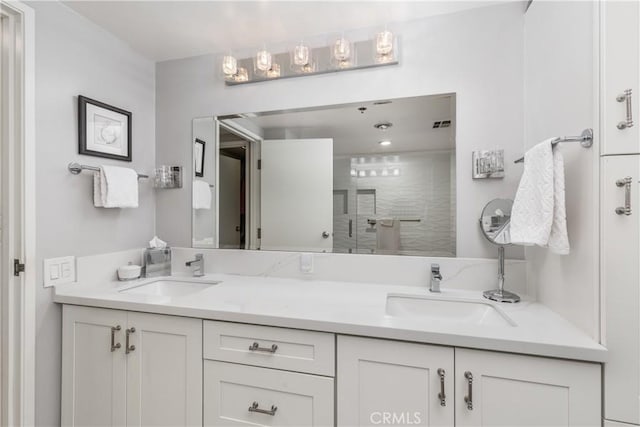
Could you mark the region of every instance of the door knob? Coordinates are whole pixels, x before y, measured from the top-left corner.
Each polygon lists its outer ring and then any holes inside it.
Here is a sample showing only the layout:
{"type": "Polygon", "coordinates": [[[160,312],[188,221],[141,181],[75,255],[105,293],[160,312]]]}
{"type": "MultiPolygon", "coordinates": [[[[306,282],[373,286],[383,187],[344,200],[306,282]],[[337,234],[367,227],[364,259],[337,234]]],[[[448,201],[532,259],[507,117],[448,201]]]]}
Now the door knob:
{"type": "Polygon", "coordinates": [[[325,239],[329,238],[330,237],[330,233],[326,231],[323,231],[322,233],[322,237],[325,239]]]}

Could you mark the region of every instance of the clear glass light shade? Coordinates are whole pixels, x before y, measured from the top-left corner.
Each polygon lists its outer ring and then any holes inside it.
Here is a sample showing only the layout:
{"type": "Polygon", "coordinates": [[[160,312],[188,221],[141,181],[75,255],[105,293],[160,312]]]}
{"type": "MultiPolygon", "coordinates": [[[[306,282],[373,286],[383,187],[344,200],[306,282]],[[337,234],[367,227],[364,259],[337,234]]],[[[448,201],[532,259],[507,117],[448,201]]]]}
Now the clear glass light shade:
{"type": "Polygon", "coordinates": [[[351,56],[351,46],[349,41],[343,37],[341,37],[335,41],[333,48],[333,53],[334,57],[337,61],[344,62],[349,60],[351,56]]]}
{"type": "Polygon", "coordinates": [[[232,76],[236,74],[237,72],[237,61],[235,57],[230,55],[227,55],[223,57],[222,64],[222,70],[224,75],[228,77],[228,76],[232,76]]]}
{"type": "Polygon", "coordinates": [[[255,59],[255,65],[256,69],[265,72],[271,69],[272,63],[272,57],[271,53],[265,50],[261,50],[257,52],[255,59]]]}
{"type": "Polygon", "coordinates": [[[304,66],[310,63],[310,48],[303,44],[301,44],[294,47],[292,61],[295,65],[300,66],[304,66]]]}
{"type": "Polygon", "coordinates": [[[392,32],[386,30],[376,34],[375,45],[377,55],[389,55],[393,51],[394,41],[394,37],[392,32]]]}

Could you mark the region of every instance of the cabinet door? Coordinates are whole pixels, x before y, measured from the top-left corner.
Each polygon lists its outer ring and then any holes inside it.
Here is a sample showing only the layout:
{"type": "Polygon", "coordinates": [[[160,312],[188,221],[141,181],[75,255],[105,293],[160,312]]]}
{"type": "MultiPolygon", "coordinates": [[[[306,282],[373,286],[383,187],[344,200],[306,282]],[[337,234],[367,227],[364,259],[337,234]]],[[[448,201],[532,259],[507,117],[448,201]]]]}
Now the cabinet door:
{"type": "Polygon", "coordinates": [[[456,367],[456,426],[523,426],[550,427],[568,426],[570,427],[601,426],[601,369],[599,364],[569,361],[475,350],[455,349],[456,367]]]}
{"type": "Polygon", "coordinates": [[[121,311],[64,305],[63,310],[62,376],[61,421],[63,426],[125,426],[126,386],[126,360],[124,350],[124,332],[127,320],[126,312],[121,311]]]}
{"type": "Polygon", "coordinates": [[[640,156],[615,156],[602,158],[601,248],[602,268],[602,288],[605,295],[605,331],[604,344],[609,350],[607,362],[604,366],[604,376],[605,418],[629,423],[640,424],[640,314],[640,223],[639,185],[640,171],[640,156]],[[627,177],[631,178],[630,191],[630,215],[616,213],[616,207],[624,207],[626,188],[617,186],[616,182],[627,177]]]}
{"type": "Polygon", "coordinates": [[[127,387],[127,426],[191,426],[202,425],[202,320],[196,319],[129,312],[128,325],[129,340],[125,338],[124,347],[129,343],[127,387]]]}
{"type": "Polygon", "coordinates": [[[204,376],[204,426],[290,426],[294,427],[313,426],[334,426],[334,382],[333,378],[223,362],[205,361],[204,376]]]}
{"type": "Polygon", "coordinates": [[[368,426],[384,424],[426,426],[452,426],[454,422],[454,353],[452,348],[385,340],[339,336],[337,356],[337,426],[368,426]],[[444,386],[444,405],[439,396],[444,386]],[[444,377],[443,384],[438,372],[440,368],[444,377]]]}
{"type": "Polygon", "coordinates": [[[640,152],[640,124],[639,120],[640,74],[639,60],[640,46],[640,4],[636,1],[616,1],[601,1],[602,73],[602,106],[604,139],[603,144],[603,154],[631,154],[640,152]],[[626,99],[620,102],[616,99],[618,95],[623,94],[626,89],[631,89],[633,93],[631,100],[632,114],[635,120],[634,126],[619,129],[618,124],[627,120],[626,99]]]}

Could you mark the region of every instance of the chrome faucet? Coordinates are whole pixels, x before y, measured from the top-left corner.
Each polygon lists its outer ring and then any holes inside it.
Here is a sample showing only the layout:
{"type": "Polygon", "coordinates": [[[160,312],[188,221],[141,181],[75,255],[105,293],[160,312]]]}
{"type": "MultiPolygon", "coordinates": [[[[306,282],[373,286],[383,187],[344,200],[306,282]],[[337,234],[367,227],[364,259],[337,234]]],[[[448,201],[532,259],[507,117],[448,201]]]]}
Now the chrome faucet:
{"type": "Polygon", "coordinates": [[[442,292],[440,290],[440,285],[442,278],[442,276],[440,272],[440,268],[439,264],[431,264],[431,273],[430,288],[430,292],[438,293],[442,292]]]}
{"type": "Polygon", "coordinates": [[[187,261],[185,265],[192,268],[192,273],[194,277],[200,277],[204,276],[204,263],[203,254],[200,253],[195,255],[195,260],[187,261]]]}

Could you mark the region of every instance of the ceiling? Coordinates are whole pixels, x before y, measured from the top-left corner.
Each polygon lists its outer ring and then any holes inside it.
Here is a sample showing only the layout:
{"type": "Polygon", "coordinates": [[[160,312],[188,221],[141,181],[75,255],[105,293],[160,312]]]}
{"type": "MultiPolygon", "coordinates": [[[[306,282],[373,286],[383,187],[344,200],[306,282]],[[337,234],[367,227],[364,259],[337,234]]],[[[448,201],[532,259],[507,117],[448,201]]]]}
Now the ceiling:
{"type": "Polygon", "coordinates": [[[253,1],[144,1],[64,1],[66,5],[128,43],[134,49],[151,60],[160,61],[234,50],[253,48],[264,44],[289,42],[337,32],[378,27],[397,22],[403,22],[490,5],[499,2],[483,0],[470,1],[434,0],[410,1],[275,1],[271,0],[253,1]]]}
{"type": "Polygon", "coordinates": [[[245,118],[261,129],[267,139],[292,138],[334,138],[334,155],[377,154],[417,151],[454,149],[455,145],[455,117],[453,95],[434,95],[396,99],[391,102],[379,105],[369,102],[336,107],[332,106],[309,110],[276,114],[268,114],[245,118]],[[433,121],[452,120],[451,128],[433,129],[433,121]],[[374,125],[381,122],[390,122],[394,125],[386,131],[377,130],[374,125]],[[378,143],[383,140],[391,140],[391,145],[385,147],[378,143]],[[364,113],[357,109],[366,106],[364,113]]]}

